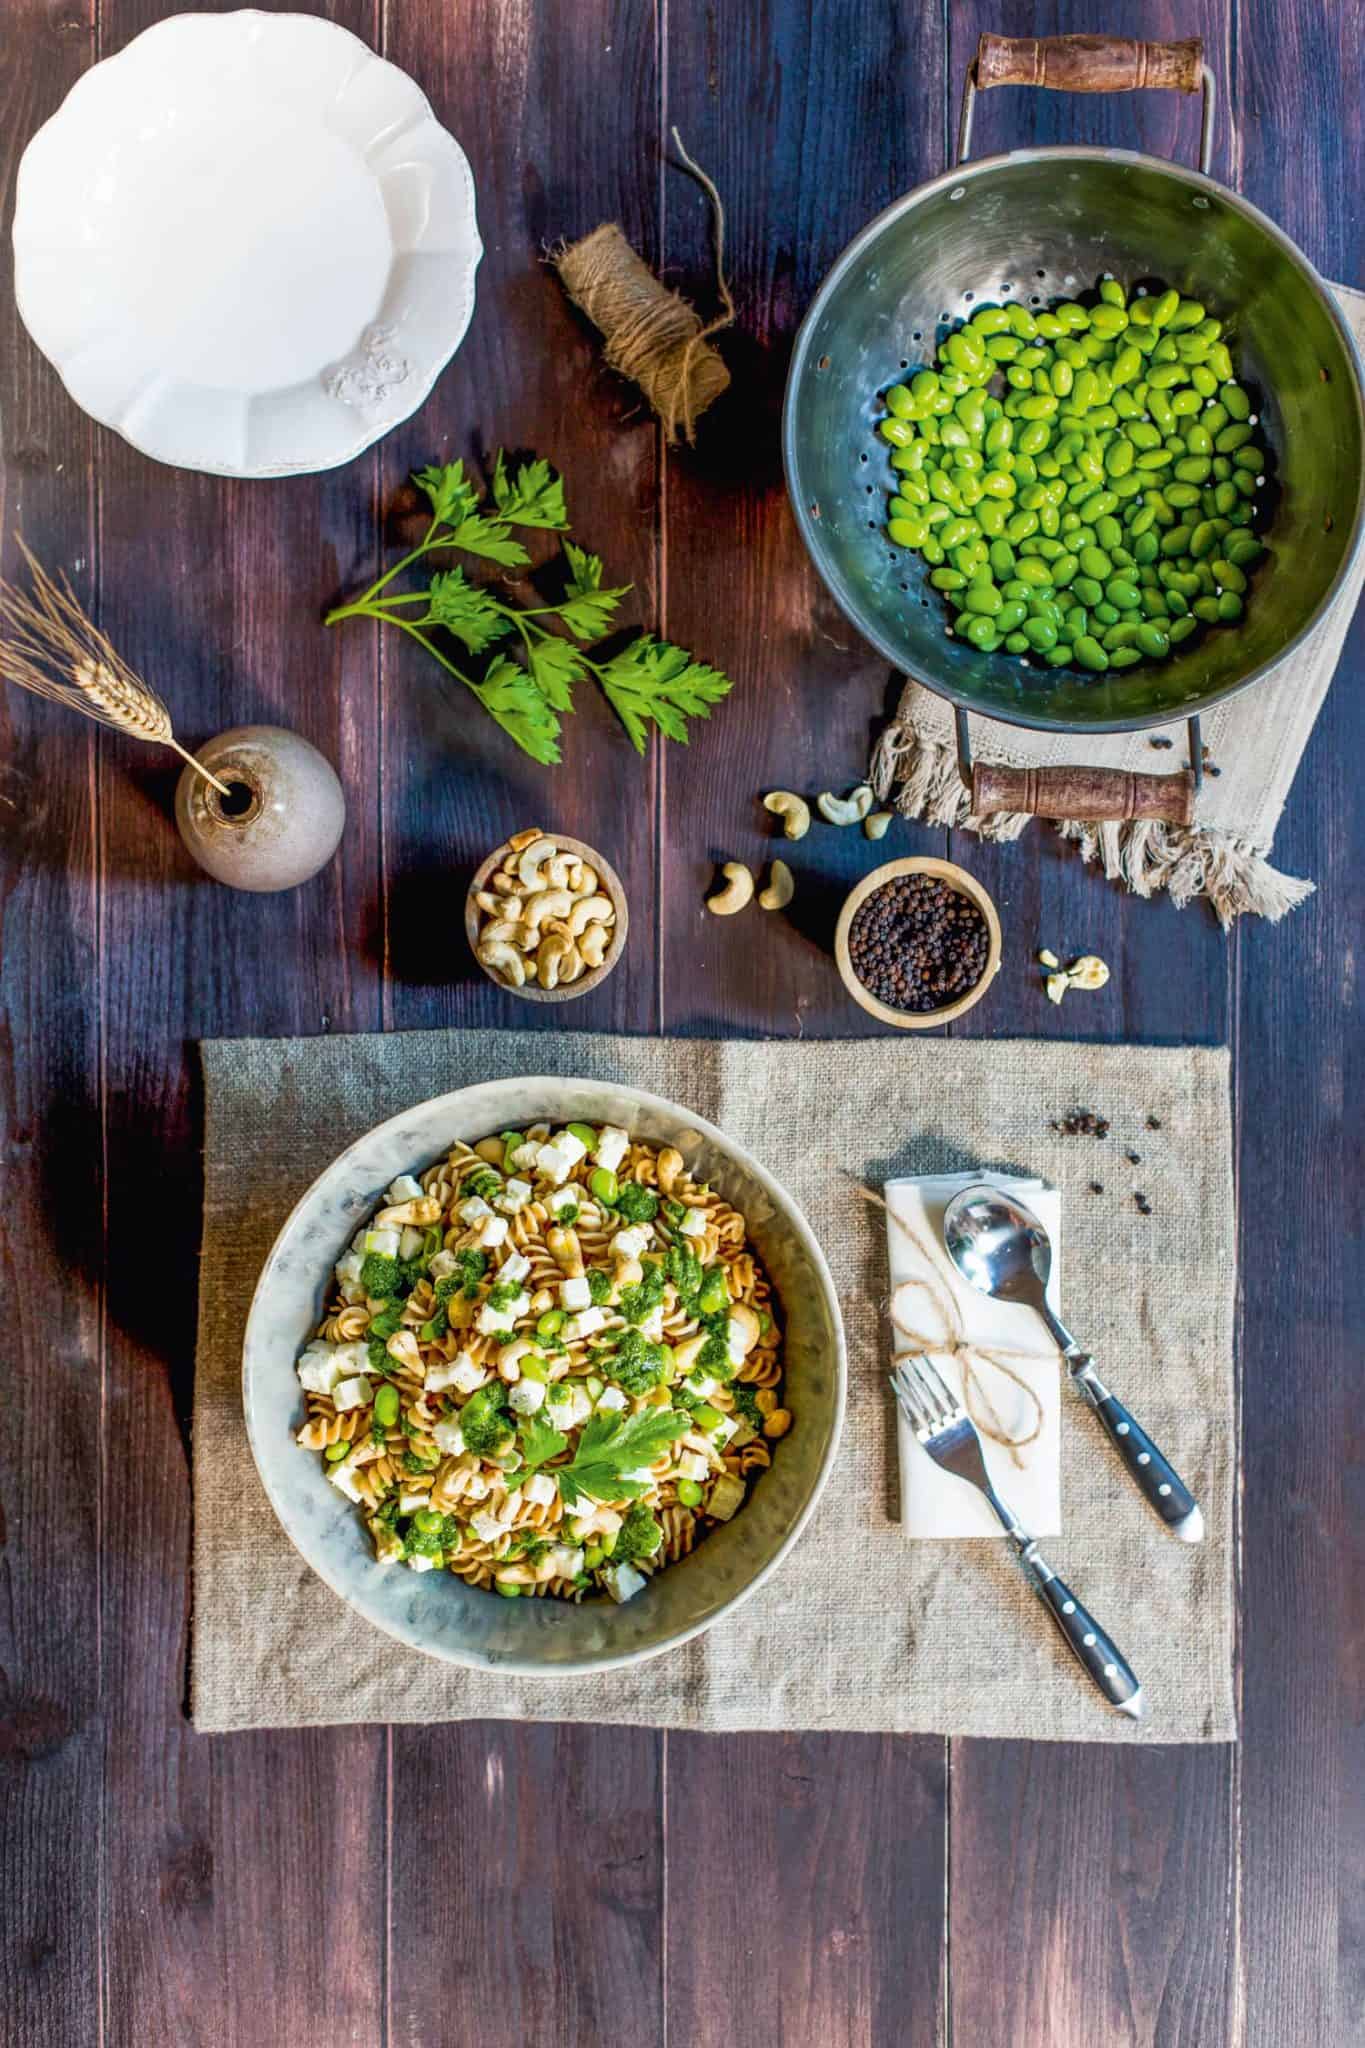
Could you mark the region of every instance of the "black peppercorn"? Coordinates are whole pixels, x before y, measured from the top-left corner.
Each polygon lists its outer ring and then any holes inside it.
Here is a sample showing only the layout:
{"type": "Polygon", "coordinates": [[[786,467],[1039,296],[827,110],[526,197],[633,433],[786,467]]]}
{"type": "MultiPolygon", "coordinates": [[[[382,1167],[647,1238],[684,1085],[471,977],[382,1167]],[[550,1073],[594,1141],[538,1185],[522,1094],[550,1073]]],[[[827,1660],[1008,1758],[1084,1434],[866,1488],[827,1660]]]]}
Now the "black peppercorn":
{"type": "Polygon", "coordinates": [[[849,932],[849,954],[854,973],[870,994],[890,1008],[923,1013],[946,1007],[971,991],[980,982],[988,960],[989,936],[984,917],[975,903],[938,877],[914,874],[894,878],[871,893],[855,914],[849,932]]]}

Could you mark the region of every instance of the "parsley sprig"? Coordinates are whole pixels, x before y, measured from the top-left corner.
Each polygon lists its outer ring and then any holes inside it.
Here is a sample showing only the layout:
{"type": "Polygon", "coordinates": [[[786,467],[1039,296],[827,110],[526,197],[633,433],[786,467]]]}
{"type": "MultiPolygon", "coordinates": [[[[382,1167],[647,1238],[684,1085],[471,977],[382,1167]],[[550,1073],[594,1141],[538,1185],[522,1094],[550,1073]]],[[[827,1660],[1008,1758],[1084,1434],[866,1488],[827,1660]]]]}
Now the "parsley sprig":
{"type": "Polygon", "coordinates": [[[464,684],[523,751],[545,766],[560,761],[561,715],[573,712],[573,686],[591,676],[598,682],[638,753],[645,753],[651,725],[664,737],[687,744],[689,718],[705,718],[733,687],[729,678],[670,643],[644,633],[601,661],[588,650],[616,629],[616,612],[632,586],[604,587],[602,560],[566,538],[562,544],[567,588],[558,603],[529,606],[509,603],[493,584],[474,584],[459,565],[434,570],[421,588],[393,591],[395,580],[438,552],[461,551],[510,572],[529,568],[531,557],[514,529],[539,529],[568,535],[569,523],[561,479],[543,459],[525,461],[511,472],[500,450],[494,464],[490,496],[466,475],[463,462],[427,467],[413,477],[432,507],[430,523],[420,542],[357,597],[328,611],[326,625],[361,616],[378,620],[416,640],[448,673],[464,684]],[[463,655],[488,659],[477,676],[463,666],[463,655]],[[497,644],[515,640],[513,652],[497,644]]]}
{"type": "Polygon", "coordinates": [[[629,1417],[619,1409],[596,1414],[584,1425],[571,1462],[552,1471],[565,1505],[572,1508],[584,1496],[599,1502],[639,1498],[647,1489],[647,1480],[635,1476],[649,1466],[691,1425],[684,1412],[651,1408],[629,1417]]]}

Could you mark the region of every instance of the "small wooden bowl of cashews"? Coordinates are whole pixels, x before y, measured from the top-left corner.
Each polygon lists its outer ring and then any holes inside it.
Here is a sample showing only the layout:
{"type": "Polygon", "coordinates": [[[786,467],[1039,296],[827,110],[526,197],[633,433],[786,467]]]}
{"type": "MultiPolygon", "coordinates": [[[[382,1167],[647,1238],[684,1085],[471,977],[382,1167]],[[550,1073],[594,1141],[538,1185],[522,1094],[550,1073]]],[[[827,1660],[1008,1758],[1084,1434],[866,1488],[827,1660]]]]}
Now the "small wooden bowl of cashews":
{"type": "Polygon", "coordinates": [[[469,888],[466,905],[466,931],[472,951],[484,972],[499,986],[531,1001],[557,1002],[582,996],[607,978],[622,954],[628,930],[628,905],[618,875],[596,850],[569,836],[533,828],[515,834],[484,861],[469,888]]]}

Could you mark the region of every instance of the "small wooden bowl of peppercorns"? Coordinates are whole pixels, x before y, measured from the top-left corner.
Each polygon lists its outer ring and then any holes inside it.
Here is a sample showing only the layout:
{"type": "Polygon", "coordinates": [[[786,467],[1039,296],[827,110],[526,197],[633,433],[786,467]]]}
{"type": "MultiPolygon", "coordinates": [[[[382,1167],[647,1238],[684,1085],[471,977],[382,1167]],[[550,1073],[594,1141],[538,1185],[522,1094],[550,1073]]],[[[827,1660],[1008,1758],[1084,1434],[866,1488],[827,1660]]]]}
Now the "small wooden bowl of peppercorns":
{"type": "Polygon", "coordinates": [[[960,1017],[983,996],[1001,965],[1000,919],[988,894],[973,877],[957,865],[931,857],[913,857],[890,862],[872,871],[852,890],[843,907],[836,930],[835,949],[840,974],[850,994],[874,1018],[901,1029],[931,1029],[960,1017]]]}

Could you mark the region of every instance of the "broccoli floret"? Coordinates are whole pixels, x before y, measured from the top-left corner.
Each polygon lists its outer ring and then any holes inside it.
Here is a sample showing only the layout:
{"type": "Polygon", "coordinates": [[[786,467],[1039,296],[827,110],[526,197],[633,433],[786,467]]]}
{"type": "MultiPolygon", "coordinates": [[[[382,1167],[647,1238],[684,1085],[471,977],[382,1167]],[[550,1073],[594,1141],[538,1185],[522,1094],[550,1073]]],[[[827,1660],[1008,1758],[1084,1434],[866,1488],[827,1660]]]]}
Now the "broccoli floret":
{"type": "Polygon", "coordinates": [[[496,1458],[505,1454],[515,1440],[515,1433],[506,1416],[507,1390],[502,1380],[496,1380],[477,1390],[460,1411],[460,1425],[467,1449],[482,1457],[496,1458]]]}
{"type": "Polygon", "coordinates": [[[666,1273],[684,1304],[690,1304],[702,1285],[703,1271],[699,1259],[688,1245],[674,1243],[669,1246],[666,1258],[666,1273]]]}
{"type": "Polygon", "coordinates": [[[653,1557],[663,1542],[663,1529],[646,1504],[638,1501],[630,1506],[623,1520],[612,1555],[613,1563],[628,1563],[639,1559],[653,1557]]]}
{"type": "Polygon", "coordinates": [[[663,1301],[665,1284],[663,1267],[657,1260],[643,1261],[641,1282],[623,1289],[617,1306],[624,1320],[630,1324],[642,1324],[663,1301]]]}
{"type": "Polygon", "coordinates": [[[722,1312],[729,1307],[729,1296],[724,1269],[718,1265],[706,1270],[696,1297],[696,1309],[705,1318],[722,1312]]]}
{"type": "Polygon", "coordinates": [[[731,1379],[736,1369],[730,1359],[727,1337],[714,1333],[708,1336],[697,1358],[697,1368],[713,1374],[727,1381],[731,1379]]]}
{"type": "Polygon", "coordinates": [[[669,1199],[663,1202],[663,1213],[666,1221],[671,1229],[675,1231],[679,1229],[687,1213],[686,1206],[678,1201],[669,1199]]]}
{"type": "Polygon", "coordinates": [[[604,1372],[632,1396],[643,1395],[659,1384],[666,1374],[667,1356],[664,1345],[647,1341],[636,1328],[629,1328],[623,1333],[616,1353],[601,1355],[601,1362],[604,1372]]]}
{"type": "Polygon", "coordinates": [[[387,1353],[386,1339],[370,1335],[367,1346],[368,1371],[382,1377],[388,1377],[392,1370],[394,1362],[387,1353]]]}
{"type": "Polygon", "coordinates": [[[372,1318],[369,1327],[368,1336],[385,1339],[396,1333],[402,1325],[402,1308],[392,1303],[372,1318]]]}
{"type": "Polygon", "coordinates": [[[368,1253],[361,1264],[360,1283],[370,1298],[387,1298],[393,1296],[398,1290],[399,1261],[393,1257],[376,1253],[368,1253]]]}
{"type": "Polygon", "coordinates": [[[654,1191],[635,1182],[625,1182],[620,1187],[616,1206],[617,1212],[629,1224],[654,1221],[659,1209],[659,1198],[654,1191]]]}
{"type": "Polygon", "coordinates": [[[589,1270],[586,1276],[589,1288],[591,1303],[598,1305],[606,1304],[612,1291],[612,1282],[610,1276],[602,1269],[594,1268],[589,1270]]]}
{"type": "Polygon", "coordinates": [[[463,1182],[461,1188],[462,1195],[488,1200],[501,1191],[503,1184],[502,1177],[490,1167],[483,1167],[471,1173],[463,1182]]]}
{"type": "MultiPolygon", "coordinates": [[[[435,1525],[421,1528],[415,1515],[403,1535],[403,1556],[407,1557],[415,1554],[438,1557],[449,1551],[458,1551],[463,1540],[460,1525],[455,1515],[446,1514],[435,1518],[435,1525]]],[[[421,1510],[423,1517],[432,1521],[435,1510],[421,1510]]]]}
{"type": "Polygon", "coordinates": [[[438,1303],[444,1304],[457,1292],[461,1292],[466,1300],[477,1298],[478,1288],[487,1268],[487,1255],[480,1250],[466,1249],[457,1253],[455,1271],[437,1282],[435,1292],[438,1303]]]}
{"type": "Polygon", "coordinates": [[[763,1416],[757,1402],[757,1389],[751,1384],[742,1382],[735,1385],[733,1396],[735,1413],[757,1431],[762,1431],[763,1416]]]}
{"type": "Polygon", "coordinates": [[[494,1309],[505,1308],[519,1299],[523,1292],[522,1284],[518,1281],[507,1281],[497,1283],[491,1288],[487,1297],[487,1305],[494,1309]]]}
{"type": "Polygon", "coordinates": [[[397,1277],[393,1292],[400,1297],[406,1297],[421,1279],[426,1276],[428,1262],[425,1256],[420,1255],[414,1259],[397,1261],[397,1277]]]}

